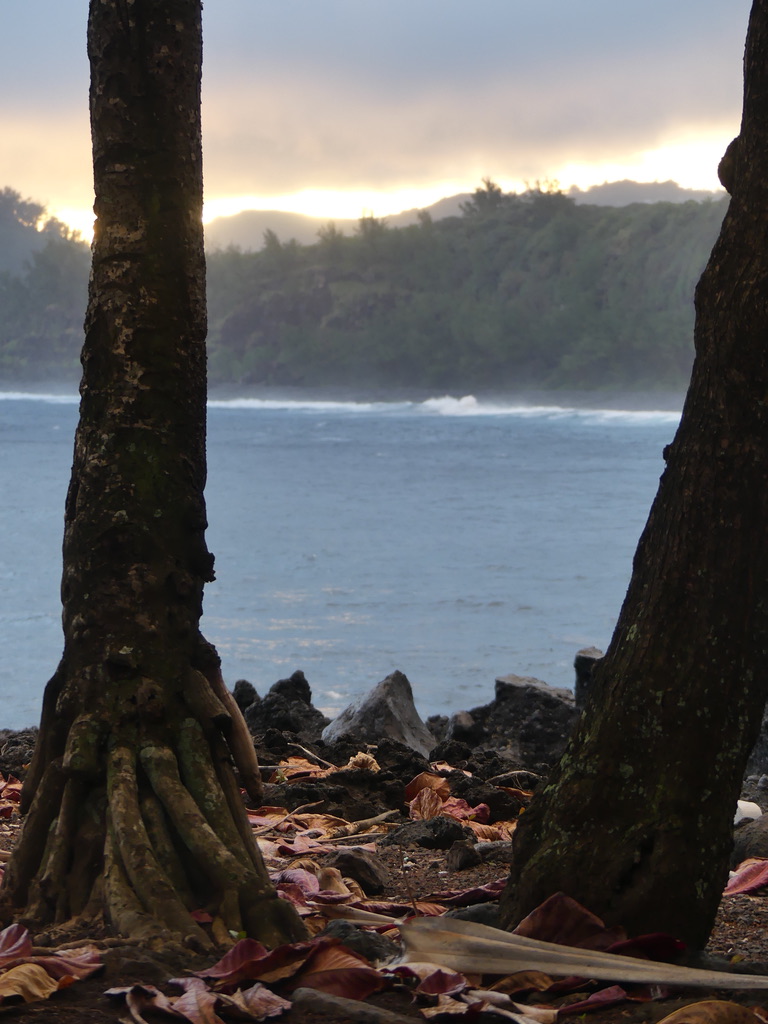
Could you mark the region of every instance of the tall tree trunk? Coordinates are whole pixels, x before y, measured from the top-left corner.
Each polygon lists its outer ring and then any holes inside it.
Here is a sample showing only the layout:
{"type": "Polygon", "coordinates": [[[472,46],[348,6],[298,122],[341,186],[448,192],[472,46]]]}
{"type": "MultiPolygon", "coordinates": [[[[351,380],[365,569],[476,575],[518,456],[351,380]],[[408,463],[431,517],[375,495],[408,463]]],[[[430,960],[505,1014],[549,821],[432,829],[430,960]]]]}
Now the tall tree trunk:
{"type": "Polygon", "coordinates": [[[272,945],[303,933],[293,909],[275,896],[248,824],[231,761],[235,756],[245,784],[258,796],[261,784],[253,748],[240,715],[221,679],[218,656],[199,631],[204,582],[213,579],[213,560],[205,544],[206,327],[200,118],[201,0],[91,0],[88,31],[96,222],[81,388],[81,408],[66,508],[62,594],[65,644],[62,661],[45,691],[39,741],[22,796],[30,810],[3,884],[7,903],[37,928],[105,914],[109,928],[136,937],[178,937],[201,948],[211,943],[190,913],[202,906],[218,919],[218,934],[245,931],[272,945]]]}
{"type": "Polygon", "coordinates": [[[734,811],[748,754],[756,738],[767,693],[768,635],[768,268],[768,0],[754,0],[747,40],[743,124],[721,173],[733,196],[722,229],[696,293],[695,364],[679,430],[665,454],[667,466],[635,557],[632,579],[608,652],[599,667],[590,702],[557,770],[521,821],[515,844],[515,863],[503,902],[504,919],[510,925],[556,890],[564,890],[612,923],[622,923],[634,932],[665,930],[700,948],[707,942],[727,874],[734,811]]]}

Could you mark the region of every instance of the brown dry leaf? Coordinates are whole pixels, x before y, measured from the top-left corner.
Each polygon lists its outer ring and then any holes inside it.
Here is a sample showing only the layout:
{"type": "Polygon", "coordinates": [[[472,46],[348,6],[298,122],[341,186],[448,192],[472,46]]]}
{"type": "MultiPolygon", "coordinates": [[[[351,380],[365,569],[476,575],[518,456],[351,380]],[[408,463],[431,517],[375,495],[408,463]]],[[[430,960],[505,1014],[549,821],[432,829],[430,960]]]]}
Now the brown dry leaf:
{"type": "Polygon", "coordinates": [[[551,976],[542,972],[533,970],[516,972],[501,979],[490,986],[491,990],[501,992],[509,995],[526,991],[545,991],[552,986],[553,980],[551,976]]]}
{"type": "Polygon", "coordinates": [[[447,780],[441,776],[427,772],[422,772],[409,782],[405,789],[405,794],[406,798],[409,802],[413,800],[419,792],[426,788],[430,789],[436,792],[441,799],[446,799],[450,794],[450,786],[447,780]]]}
{"type": "Polygon", "coordinates": [[[320,868],[320,870],[317,874],[318,882],[321,890],[328,891],[350,896],[352,895],[351,891],[343,881],[341,873],[338,869],[330,867],[320,868]]]}
{"type": "Polygon", "coordinates": [[[359,884],[355,879],[348,877],[343,877],[342,880],[343,884],[347,887],[348,891],[358,900],[365,900],[366,896],[363,890],[359,884]]]}
{"type": "Polygon", "coordinates": [[[349,759],[348,763],[339,770],[367,770],[373,772],[380,772],[380,766],[373,756],[364,752],[359,752],[349,759]]]}
{"type": "Polygon", "coordinates": [[[443,803],[441,797],[435,791],[430,788],[423,788],[418,793],[411,801],[409,807],[409,816],[414,819],[419,820],[429,820],[441,814],[443,803]]]}
{"type": "MultiPolygon", "coordinates": [[[[587,950],[529,938],[465,920],[421,917],[413,918],[399,926],[406,950],[402,962],[432,960],[459,972],[478,971],[488,974],[508,975],[518,970],[536,969],[560,977],[584,977],[615,982],[627,981],[648,984],[672,984],[735,990],[768,989],[768,976],[730,973],[683,967],[666,963],[642,961],[632,957],[592,950],[587,950]]],[[[753,1014],[748,1024],[757,1024],[753,1014]]]]}
{"type": "Polygon", "coordinates": [[[315,951],[307,960],[295,983],[299,987],[308,987],[346,998],[364,1000],[370,995],[388,986],[390,982],[382,973],[372,967],[366,958],[332,940],[324,945],[318,944],[315,951]]]}
{"type": "Polygon", "coordinates": [[[350,822],[343,818],[328,814],[314,813],[300,814],[292,815],[291,820],[293,822],[303,830],[319,830],[329,835],[336,828],[349,826],[350,822]]]}
{"type": "Polygon", "coordinates": [[[59,987],[58,982],[52,978],[42,966],[35,964],[22,964],[10,969],[0,977],[0,1003],[17,996],[27,1002],[46,999],[59,987]]]}
{"type": "Polygon", "coordinates": [[[269,1017],[279,1016],[291,1007],[291,1002],[282,998],[258,982],[246,990],[238,990],[231,996],[220,996],[220,999],[228,1005],[234,1007],[250,1019],[262,1021],[269,1017]]]}
{"type": "Polygon", "coordinates": [[[462,820],[461,824],[471,829],[479,841],[484,842],[507,841],[512,838],[508,827],[510,823],[504,823],[498,822],[493,825],[489,825],[470,820],[462,820]]]}
{"type": "Polygon", "coordinates": [[[677,1010],[663,1018],[660,1024],[757,1024],[759,1019],[750,1009],[734,1002],[723,1000],[705,1000],[690,1004],[677,1010]]]}
{"type": "Polygon", "coordinates": [[[445,761],[439,761],[431,762],[430,767],[436,772],[444,772],[461,771],[466,777],[472,777],[472,772],[465,769],[459,769],[445,761]]]}
{"type": "Polygon", "coordinates": [[[289,756],[288,758],[280,761],[277,769],[273,772],[268,781],[272,783],[283,781],[289,781],[293,778],[300,777],[309,777],[318,778],[325,777],[338,769],[330,769],[321,767],[305,758],[297,756],[289,756]]]}
{"type": "Polygon", "coordinates": [[[253,810],[247,810],[248,820],[251,825],[257,827],[264,827],[275,826],[290,816],[290,812],[287,808],[269,805],[265,805],[253,810]]]}

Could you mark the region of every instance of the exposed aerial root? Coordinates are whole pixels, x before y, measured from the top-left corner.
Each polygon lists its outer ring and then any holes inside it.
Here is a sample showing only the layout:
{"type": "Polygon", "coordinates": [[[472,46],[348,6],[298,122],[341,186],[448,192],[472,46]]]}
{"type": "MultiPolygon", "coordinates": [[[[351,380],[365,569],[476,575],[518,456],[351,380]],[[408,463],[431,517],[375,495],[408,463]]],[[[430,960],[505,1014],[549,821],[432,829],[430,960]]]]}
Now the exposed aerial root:
{"type": "MultiPolygon", "coordinates": [[[[2,917],[20,920],[47,937],[79,933],[88,921],[140,942],[177,942],[200,951],[232,943],[231,935],[245,933],[271,946],[305,937],[304,927],[292,906],[276,896],[246,816],[233,760],[242,781],[250,780],[249,793],[262,796],[261,779],[253,745],[238,707],[224,686],[218,669],[210,675],[192,668],[179,702],[163,704],[163,717],[137,714],[116,723],[113,712],[101,705],[78,711],[68,706],[58,675],[48,686],[37,757],[30,770],[35,784],[25,786],[28,814],[3,882],[2,917]],[[192,914],[203,909],[213,918],[209,928],[203,928],[192,914]]],[[[142,680],[144,694],[154,684],[142,680]]]]}
{"type": "Polygon", "coordinates": [[[140,811],[134,755],[128,747],[114,747],[110,754],[108,765],[108,830],[113,848],[118,854],[132,890],[145,911],[164,923],[171,931],[181,936],[185,943],[200,949],[210,948],[211,942],[182,903],[168,876],[159,864],[140,811]]]}
{"type": "Polygon", "coordinates": [[[215,695],[229,712],[230,719],[229,730],[225,737],[240,775],[242,784],[251,799],[258,805],[262,802],[264,789],[254,745],[241,711],[232,694],[226,687],[219,667],[215,666],[205,673],[215,695]]]}

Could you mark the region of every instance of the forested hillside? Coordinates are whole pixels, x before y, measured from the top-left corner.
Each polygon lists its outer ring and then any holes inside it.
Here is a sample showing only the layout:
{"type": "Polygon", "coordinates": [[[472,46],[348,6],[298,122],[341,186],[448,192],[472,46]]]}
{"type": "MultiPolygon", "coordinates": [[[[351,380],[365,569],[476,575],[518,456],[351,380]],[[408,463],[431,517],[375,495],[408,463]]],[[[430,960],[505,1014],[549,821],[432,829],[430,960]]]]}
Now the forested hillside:
{"type": "MultiPolygon", "coordinates": [[[[561,192],[536,189],[520,195],[504,194],[488,180],[463,207],[462,215],[434,221],[424,212],[416,225],[394,228],[373,217],[362,218],[354,234],[346,236],[328,223],[313,246],[283,241],[268,231],[262,251],[244,253],[234,248],[208,254],[210,375],[212,383],[385,388],[405,387],[510,390],[525,387],[684,387],[692,358],[693,296],[695,284],[718,232],[727,202],[654,203],[615,207],[578,204],[561,192]]],[[[43,247],[31,252],[21,272],[0,272],[0,372],[5,380],[76,377],[88,272],[88,247],[61,232],[51,231],[43,247]]]]}

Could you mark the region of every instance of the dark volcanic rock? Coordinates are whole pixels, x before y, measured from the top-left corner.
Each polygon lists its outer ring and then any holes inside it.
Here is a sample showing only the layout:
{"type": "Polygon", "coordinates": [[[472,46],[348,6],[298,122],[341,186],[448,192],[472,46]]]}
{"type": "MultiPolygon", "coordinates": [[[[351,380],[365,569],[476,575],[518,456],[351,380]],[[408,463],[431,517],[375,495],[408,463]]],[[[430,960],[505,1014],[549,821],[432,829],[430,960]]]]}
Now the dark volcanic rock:
{"type": "Polygon", "coordinates": [[[4,775],[12,775],[23,780],[28,765],[32,758],[38,734],[38,728],[30,728],[17,731],[0,729],[0,772],[4,775]]]}
{"type": "Polygon", "coordinates": [[[240,679],[235,684],[233,690],[233,696],[240,709],[244,713],[254,702],[260,702],[260,698],[254,686],[248,680],[240,679]]]}
{"type": "Polygon", "coordinates": [[[603,652],[595,647],[580,649],[575,656],[574,667],[576,676],[574,690],[574,695],[576,706],[579,710],[583,710],[585,706],[587,697],[592,680],[593,671],[596,663],[603,657],[603,652]]]}
{"type": "Polygon", "coordinates": [[[302,670],[296,670],[289,678],[281,679],[274,683],[270,689],[269,694],[279,694],[286,698],[289,702],[299,701],[308,705],[311,704],[311,688],[302,670]]]}
{"type": "Polygon", "coordinates": [[[460,711],[450,716],[446,733],[446,741],[457,741],[472,746],[483,738],[484,730],[483,726],[468,711],[460,711]]]}
{"type": "Polygon", "coordinates": [[[757,740],[749,757],[745,771],[745,776],[754,775],[761,775],[768,770],[768,704],[763,712],[760,732],[757,740]]]}
{"type": "Polygon", "coordinates": [[[341,849],[326,861],[326,866],[336,868],[340,871],[343,877],[349,877],[357,881],[367,895],[373,895],[383,893],[392,883],[392,877],[386,866],[379,857],[365,850],[353,850],[341,849]]]}
{"type": "Polygon", "coordinates": [[[553,687],[535,678],[510,675],[496,679],[496,699],[487,705],[473,709],[470,713],[474,721],[483,727],[483,739],[477,743],[482,748],[495,750],[516,763],[529,768],[554,764],[562,754],[566,742],[579,715],[571,691],[553,687]]]}
{"type": "Polygon", "coordinates": [[[409,822],[390,832],[381,842],[381,846],[392,845],[406,846],[415,845],[430,849],[438,849],[445,850],[450,849],[455,842],[465,839],[474,839],[474,833],[469,829],[459,824],[457,820],[440,815],[428,820],[409,822]]]}
{"type": "MultiPolygon", "coordinates": [[[[311,704],[311,689],[302,671],[295,671],[291,677],[279,680],[273,685],[263,699],[256,698],[244,711],[245,719],[252,736],[263,737],[270,730],[292,734],[303,744],[316,742],[329,719],[311,704]]],[[[268,742],[267,747],[272,748],[272,744],[268,742]]]]}
{"type": "Polygon", "coordinates": [[[768,813],[754,820],[746,820],[734,830],[734,844],[730,862],[732,869],[748,858],[768,858],[768,813]]]}
{"type": "Polygon", "coordinates": [[[374,932],[364,931],[353,924],[343,920],[330,921],[321,934],[325,936],[331,936],[340,940],[344,946],[362,955],[372,962],[390,960],[400,953],[400,946],[374,932]]]}
{"type": "Polygon", "coordinates": [[[498,821],[515,821],[524,802],[504,789],[481,781],[473,776],[467,776],[460,772],[455,772],[450,776],[451,796],[464,799],[472,808],[482,803],[487,805],[490,811],[489,824],[498,821]]]}
{"type": "Polygon", "coordinates": [[[435,742],[434,738],[416,711],[411,686],[406,676],[396,670],[379,683],[368,693],[354,702],[323,730],[322,738],[325,743],[332,743],[342,739],[354,738],[363,743],[377,743],[384,737],[400,742],[427,757],[435,742]]]}

